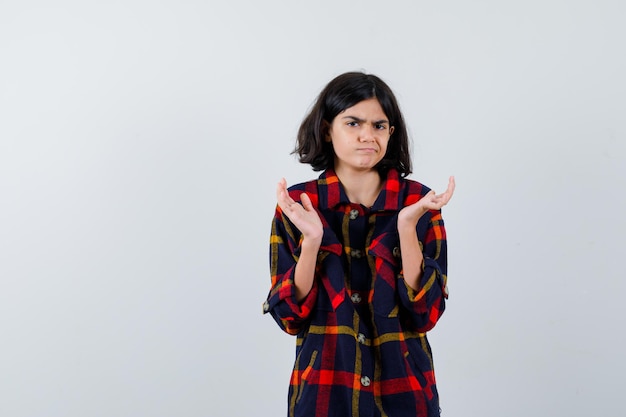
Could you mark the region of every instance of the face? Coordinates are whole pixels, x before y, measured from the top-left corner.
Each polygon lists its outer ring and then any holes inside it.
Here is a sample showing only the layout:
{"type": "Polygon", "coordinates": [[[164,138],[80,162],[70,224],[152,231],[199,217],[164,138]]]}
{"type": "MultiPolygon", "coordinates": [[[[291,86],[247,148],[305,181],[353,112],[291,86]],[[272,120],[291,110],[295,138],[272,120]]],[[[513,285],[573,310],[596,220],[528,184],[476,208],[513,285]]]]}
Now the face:
{"type": "Polygon", "coordinates": [[[370,171],[382,160],[386,152],[389,139],[395,129],[390,124],[380,104],[376,98],[371,98],[360,102],[338,114],[330,125],[326,140],[332,142],[335,156],[335,170],[370,171]]]}

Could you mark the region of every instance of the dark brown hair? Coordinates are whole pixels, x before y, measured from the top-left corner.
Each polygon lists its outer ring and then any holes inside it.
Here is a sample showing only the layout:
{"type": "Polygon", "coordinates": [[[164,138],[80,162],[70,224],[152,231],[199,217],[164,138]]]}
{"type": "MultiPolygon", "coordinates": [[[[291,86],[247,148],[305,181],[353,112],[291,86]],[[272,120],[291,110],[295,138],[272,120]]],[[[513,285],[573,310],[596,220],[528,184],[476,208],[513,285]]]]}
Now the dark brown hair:
{"type": "Polygon", "coordinates": [[[393,93],[386,83],[376,76],[359,72],[347,72],[331,80],[321,92],[310,111],[303,121],[299,129],[295,148],[293,153],[298,155],[300,162],[310,164],[315,171],[319,171],[334,167],[334,152],[331,143],[324,141],[328,128],[338,114],[364,100],[376,98],[379,102],[394,131],[389,140],[385,157],[376,165],[379,172],[384,173],[391,168],[396,168],[403,178],[412,172],[408,134],[403,117],[393,93]]]}

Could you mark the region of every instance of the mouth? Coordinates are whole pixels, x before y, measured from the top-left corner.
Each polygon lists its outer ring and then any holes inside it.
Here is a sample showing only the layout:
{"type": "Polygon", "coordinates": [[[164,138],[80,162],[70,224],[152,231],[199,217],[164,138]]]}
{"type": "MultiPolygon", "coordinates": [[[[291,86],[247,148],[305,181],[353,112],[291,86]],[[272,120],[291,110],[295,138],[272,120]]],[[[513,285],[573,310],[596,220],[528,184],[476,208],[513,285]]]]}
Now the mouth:
{"type": "Polygon", "coordinates": [[[377,153],[378,151],[374,148],[358,148],[357,150],[358,152],[369,153],[377,153]]]}

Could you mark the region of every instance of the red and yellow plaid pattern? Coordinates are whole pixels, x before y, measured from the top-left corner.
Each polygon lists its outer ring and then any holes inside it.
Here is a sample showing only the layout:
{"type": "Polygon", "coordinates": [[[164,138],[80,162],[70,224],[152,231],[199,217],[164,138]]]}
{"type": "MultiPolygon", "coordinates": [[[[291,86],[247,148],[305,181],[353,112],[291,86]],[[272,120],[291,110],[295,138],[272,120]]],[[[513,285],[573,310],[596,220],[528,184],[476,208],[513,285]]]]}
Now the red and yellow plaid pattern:
{"type": "Polygon", "coordinates": [[[417,182],[401,178],[393,169],[387,174],[382,191],[374,205],[368,208],[350,203],[335,173],[329,169],[316,180],[296,185],[288,189],[292,198],[299,202],[301,192],[306,192],[319,212],[324,226],[324,235],[318,258],[314,285],[307,297],[299,303],[295,298],[294,273],[300,250],[301,233],[277,207],[272,227],[270,246],[271,289],[263,311],[269,312],[284,331],[297,336],[296,357],[289,390],[289,417],[345,417],[349,416],[430,417],[440,415],[431,351],[426,334],[437,322],[445,308],[447,272],[446,234],[440,211],[429,212],[419,220],[416,231],[424,252],[423,275],[419,291],[410,288],[403,279],[397,227],[397,216],[400,209],[418,200],[431,190],[417,182]]]}

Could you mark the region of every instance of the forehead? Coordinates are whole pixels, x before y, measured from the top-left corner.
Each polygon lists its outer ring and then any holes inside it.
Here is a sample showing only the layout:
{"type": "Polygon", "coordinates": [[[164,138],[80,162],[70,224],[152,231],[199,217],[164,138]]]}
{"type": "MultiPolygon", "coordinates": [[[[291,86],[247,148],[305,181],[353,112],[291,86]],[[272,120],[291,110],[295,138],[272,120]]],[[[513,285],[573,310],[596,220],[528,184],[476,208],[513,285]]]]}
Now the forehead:
{"type": "Polygon", "coordinates": [[[355,116],[361,119],[370,120],[380,120],[387,119],[387,116],[384,111],[380,103],[377,98],[372,98],[363,100],[350,107],[347,108],[336,116],[341,117],[355,116]]]}

